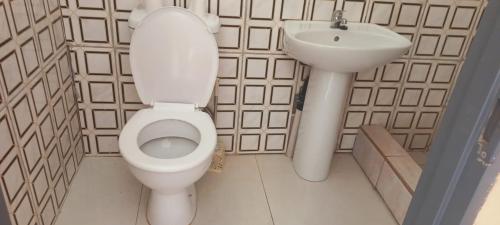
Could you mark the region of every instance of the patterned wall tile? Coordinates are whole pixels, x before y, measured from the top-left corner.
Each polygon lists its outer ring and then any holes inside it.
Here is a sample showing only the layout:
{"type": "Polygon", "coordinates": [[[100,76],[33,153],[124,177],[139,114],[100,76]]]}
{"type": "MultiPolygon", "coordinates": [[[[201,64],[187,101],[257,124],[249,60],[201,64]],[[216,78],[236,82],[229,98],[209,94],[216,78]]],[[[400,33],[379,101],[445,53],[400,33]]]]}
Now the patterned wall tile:
{"type": "MultiPolygon", "coordinates": [[[[420,23],[424,14],[425,0],[374,0],[369,3],[367,15],[364,22],[379,24],[378,25],[384,26],[402,35],[414,43],[420,23]]],[[[402,57],[407,58],[411,50],[402,57]]]]}
{"type": "Polygon", "coordinates": [[[284,55],[269,56],[245,54],[244,59],[240,98],[240,120],[239,133],[240,151],[243,153],[250,153],[261,152],[266,153],[285,152],[287,147],[289,123],[291,121],[292,103],[298,76],[298,65],[297,61],[284,55]]]}
{"type": "Polygon", "coordinates": [[[124,83],[118,82],[119,73],[123,73],[124,69],[120,66],[121,58],[117,58],[118,62],[115,61],[115,51],[109,48],[71,47],[72,67],[78,72],[75,77],[76,82],[73,90],[78,94],[78,113],[81,117],[80,124],[74,122],[72,127],[82,127],[84,135],[88,138],[90,146],[89,147],[93,149],[95,154],[100,153],[108,154],[118,152],[116,143],[112,143],[114,147],[107,150],[103,149],[99,150],[98,147],[102,145],[103,135],[112,135],[117,136],[122,126],[122,116],[125,117],[119,107],[121,99],[127,104],[130,100],[130,94],[119,94],[127,87],[124,83]]]}
{"type": "MultiPolygon", "coordinates": [[[[72,124],[78,124],[76,101],[74,94],[72,74],[69,65],[62,14],[57,0],[35,0],[31,1],[15,0],[1,0],[0,5],[0,80],[0,157],[1,191],[5,199],[12,225],[29,224],[51,224],[62,206],[53,202],[57,193],[58,203],[62,203],[67,187],[70,182],[64,182],[57,187],[58,174],[66,174],[68,169],[61,167],[64,163],[63,152],[67,155],[83,155],[83,148],[78,147],[77,143],[81,143],[81,129],[72,124]]],[[[72,168],[77,169],[77,164],[72,168]]]]}
{"type": "Polygon", "coordinates": [[[215,121],[219,138],[224,144],[226,152],[237,152],[237,142],[238,140],[237,135],[239,127],[239,109],[241,90],[240,82],[243,69],[243,60],[241,54],[231,53],[221,53],[219,59],[219,66],[218,79],[215,94],[216,95],[215,102],[216,106],[215,113],[215,121]]]}
{"type": "MultiPolygon", "coordinates": [[[[387,27],[406,36],[413,41],[413,46],[409,53],[401,58],[408,58],[402,78],[394,83],[397,94],[396,101],[387,108],[381,124],[385,126],[402,145],[409,150],[426,151],[430,145],[433,135],[439,124],[440,118],[446,107],[447,99],[453,89],[455,79],[459,72],[461,63],[470,43],[473,31],[479,17],[483,2],[479,1],[373,1],[366,21],[370,23],[376,10],[389,12],[394,2],[396,9],[391,17],[404,13],[405,17],[396,17],[396,22],[389,22],[387,27]],[[385,4],[380,6],[375,10],[375,4],[385,4]]],[[[338,149],[348,151],[352,149],[352,138],[343,139],[357,133],[357,129],[344,129],[339,138],[338,149]]],[[[356,78],[353,84],[353,90],[358,95],[350,94],[355,97],[367,95],[368,90],[359,90],[358,86],[363,86],[361,81],[356,78]]],[[[367,101],[356,101],[357,98],[350,97],[346,111],[354,109],[367,101]]],[[[382,76],[390,77],[394,76],[382,70],[382,76]]],[[[370,119],[365,118],[364,124],[372,124],[370,119]]],[[[376,76],[366,76],[368,80],[376,76]]],[[[376,22],[380,25],[387,25],[382,23],[376,22]]],[[[389,89],[384,91],[389,94],[389,89]]],[[[343,117],[347,120],[347,114],[343,117]]],[[[375,96],[382,92],[378,91],[375,96]]]]}
{"type": "Polygon", "coordinates": [[[75,45],[112,47],[112,41],[111,30],[112,24],[110,19],[109,10],[110,5],[108,1],[79,1],[68,1],[68,4],[62,10],[67,21],[64,25],[69,25],[71,29],[65,28],[71,31],[70,39],[66,39],[75,45]]]}
{"type": "MultiPolygon", "coordinates": [[[[214,119],[219,139],[223,142],[228,153],[274,153],[287,151],[290,127],[294,113],[294,100],[311,68],[290,58],[283,52],[282,27],[285,20],[330,20],[333,9],[343,9],[348,21],[376,23],[398,32],[413,42],[412,48],[402,58],[370,71],[356,73],[348,95],[337,151],[351,151],[359,126],[366,124],[378,124],[386,127],[405,148],[412,151],[426,151],[438,126],[465,56],[485,6],[485,0],[265,0],[226,0],[209,2],[208,10],[220,16],[221,28],[216,35],[220,56],[219,72],[213,102],[214,119]]],[[[121,129],[135,112],[145,107],[140,101],[130,70],[128,55],[131,33],[127,27],[127,20],[132,8],[136,7],[138,0],[77,0],[73,1],[43,0],[0,0],[0,91],[0,160],[1,188],[6,200],[13,224],[51,224],[58,212],[83,155],[118,155],[117,139],[121,129]]],[[[164,1],[171,6],[187,7],[188,0],[164,1]]]]}
{"type": "MultiPolygon", "coordinates": [[[[209,1],[208,10],[220,16],[221,30],[216,34],[220,55],[220,65],[214,100],[214,118],[219,138],[224,141],[227,152],[257,153],[286,151],[291,120],[294,114],[294,100],[310,68],[286,56],[283,51],[282,40],[282,26],[285,20],[330,20],[333,9],[343,9],[349,21],[375,23],[393,30],[408,38],[415,44],[401,59],[367,72],[358,73],[354,76],[344,117],[344,121],[337,148],[342,151],[350,151],[359,126],[366,124],[381,124],[399,136],[407,135],[408,142],[403,145],[409,149],[415,133],[432,134],[438,124],[455,79],[483,7],[483,1],[461,0],[336,0],[332,1],[306,0],[229,0],[224,1],[209,1]],[[414,112],[413,117],[403,112],[414,112]],[[411,126],[406,126],[411,117],[411,126]],[[432,115],[437,118],[434,125],[432,115]]],[[[126,21],[131,11],[140,2],[136,0],[117,1],[113,0],[71,1],[63,4],[63,24],[65,28],[66,39],[70,45],[72,67],[76,77],[75,86],[84,138],[81,144],[88,154],[117,154],[118,149],[98,149],[105,143],[116,147],[116,137],[128,119],[145,106],[140,102],[130,70],[128,59],[128,51],[131,33],[128,29],[126,21]]],[[[182,0],[167,1],[170,6],[187,7],[190,1],[182,0]]],[[[46,85],[57,91],[57,85],[52,85],[47,77],[46,85]]],[[[50,79],[53,83],[55,71],[51,71],[50,79]]],[[[423,135],[413,141],[424,140],[423,135]]]]}
{"type": "Polygon", "coordinates": [[[252,53],[279,53],[283,54],[283,49],[281,41],[283,33],[282,27],[284,20],[302,20],[306,18],[308,0],[274,0],[270,1],[262,0],[250,0],[246,2],[247,11],[245,21],[246,28],[245,35],[245,52],[252,53]]]}
{"type": "MultiPolygon", "coordinates": [[[[244,20],[244,9],[245,0],[226,0],[224,1],[209,1],[209,11],[212,13],[218,14],[220,18],[221,26],[219,31],[216,35],[218,45],[221,52],[241,52],[244,47],[244,32],[245,27],[244,20]]],[[[180,6],[186,7],[189,3],[189,1],[185,1],[179,0],[180,6]]]]}
{"type": "Polygon", "coordinates": [[[419,34],[415,42],[415,47],[413,53],[413,57],[418,58],[433,58],[462,60],[471,38],[473,26],[478,18],[481,6],[481,1],[463,1],[441,0],[430,0],[426,3],[426,7],[419,30],[419,34]]]}

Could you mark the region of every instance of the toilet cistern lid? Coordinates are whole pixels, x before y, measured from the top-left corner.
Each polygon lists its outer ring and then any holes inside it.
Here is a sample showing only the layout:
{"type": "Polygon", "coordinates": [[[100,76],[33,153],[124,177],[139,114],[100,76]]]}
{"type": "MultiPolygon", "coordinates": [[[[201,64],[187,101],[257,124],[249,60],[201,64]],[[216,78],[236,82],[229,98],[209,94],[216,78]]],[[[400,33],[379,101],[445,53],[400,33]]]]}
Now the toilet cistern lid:
{"type": "Polygon", "coordinates": [[[210,33],[206,25],[198,16],[183,8],[167,7],[155,11],[142,20],[133,33],[130,46],[130,67],[139,97],[144,104],[152,105],[156,102],[181,103],[194,104],[200,107],[206,106],[210,99],[216,80],[218,68],[218,49],[214,35],[210,33]]]}

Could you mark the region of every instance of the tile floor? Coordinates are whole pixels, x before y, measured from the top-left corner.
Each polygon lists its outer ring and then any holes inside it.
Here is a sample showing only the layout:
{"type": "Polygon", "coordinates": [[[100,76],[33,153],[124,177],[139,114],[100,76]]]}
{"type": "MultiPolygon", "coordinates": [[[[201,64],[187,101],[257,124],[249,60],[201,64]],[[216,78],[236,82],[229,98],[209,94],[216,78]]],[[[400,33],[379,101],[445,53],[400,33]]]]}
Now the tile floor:
{"type": "MultiPolygon", "coordinates": [[[[290,159],[283,155],[251,155],[227,156],[223,173],[208,172],[196,185],[198,193],[198,210],[193,225],[335,225],[397,225],[383,202],[350,154],[335,154],[330,176],[326,181],[313,183],[302,180],[295,174],[290,159]]],[[[141,185],[129,172],[124,160],[118,157],[101,157],[97,158],[87,157],[83,162],[66,199],[61,213],[56,221],[56,225],[147,225],[145,214],[149,190],[141,185]]]]}

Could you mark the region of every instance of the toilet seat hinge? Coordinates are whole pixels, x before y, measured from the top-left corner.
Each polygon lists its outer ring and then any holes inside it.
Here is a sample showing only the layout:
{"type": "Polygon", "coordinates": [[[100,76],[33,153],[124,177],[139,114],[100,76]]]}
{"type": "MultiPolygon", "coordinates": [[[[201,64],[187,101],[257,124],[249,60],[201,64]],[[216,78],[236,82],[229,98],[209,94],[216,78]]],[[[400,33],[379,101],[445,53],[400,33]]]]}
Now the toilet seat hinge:
{"type": "Polygon", "coordinates": [[[198,107],[194,104],[176,103],[168,103],[156,102],[154,103],[153,104],[153,109],[158,110],[173,112],[194,112],[197,108],[198,107]]]}

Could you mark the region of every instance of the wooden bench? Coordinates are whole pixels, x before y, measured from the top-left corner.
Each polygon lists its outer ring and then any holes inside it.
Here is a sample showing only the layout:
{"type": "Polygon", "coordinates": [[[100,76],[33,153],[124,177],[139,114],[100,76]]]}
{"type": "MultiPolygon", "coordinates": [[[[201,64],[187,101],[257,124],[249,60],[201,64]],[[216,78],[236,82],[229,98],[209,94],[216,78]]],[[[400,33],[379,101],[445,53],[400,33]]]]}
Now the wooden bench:
{"type": "Polygon", "coordinates": [[[353,152],[354,157],[372,184],[379,193],[398,223],[402,224],[422,171],[418,164],[411,157],[390,134],[387,130],[380,126],[363,126],[358,134],[354,145],[353,152]]]}

